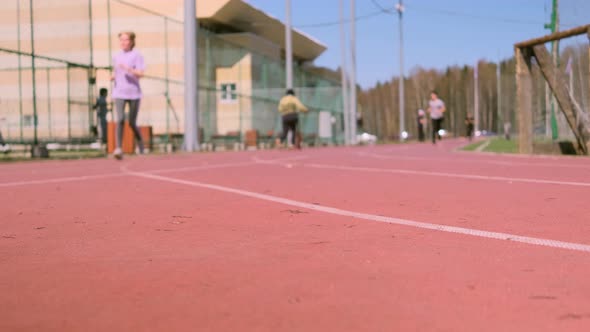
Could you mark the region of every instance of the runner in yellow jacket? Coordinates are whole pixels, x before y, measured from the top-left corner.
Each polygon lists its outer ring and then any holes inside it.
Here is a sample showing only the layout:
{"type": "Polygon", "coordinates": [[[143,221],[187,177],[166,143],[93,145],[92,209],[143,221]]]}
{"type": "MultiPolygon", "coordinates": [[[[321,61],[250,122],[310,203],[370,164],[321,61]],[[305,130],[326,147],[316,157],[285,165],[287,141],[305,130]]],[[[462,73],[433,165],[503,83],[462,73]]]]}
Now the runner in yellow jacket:
{"type": "Polygon", "coordinates": [[[298,148],[300,148],[300,143],[301,139],[296,138],[299,136],[298,129],[298,123],[299,121],[298,112],[308,112],[308,108],[304,105],[301,102],[295,95],[294,91],[292,89],[288,89],[285,96],[280,99],[278,110],[282,117],[282,133],[280,137],[280,143],[283,144],[287,137],[289,131],[292,131],[292,144],[298,148]]]}

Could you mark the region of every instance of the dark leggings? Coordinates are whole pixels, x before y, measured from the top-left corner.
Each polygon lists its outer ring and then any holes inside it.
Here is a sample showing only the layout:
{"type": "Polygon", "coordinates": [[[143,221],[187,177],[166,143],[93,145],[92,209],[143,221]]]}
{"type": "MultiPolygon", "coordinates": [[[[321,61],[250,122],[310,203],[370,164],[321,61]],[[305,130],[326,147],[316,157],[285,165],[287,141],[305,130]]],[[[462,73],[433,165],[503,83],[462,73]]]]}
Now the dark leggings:
{"type": "Polygon", "coordinates": [[[292,138],[291,140],[294,145],[296,144],[296,140],[298,123],[298,114],[296,113],[292,113],[282,116],[282,126],[283,130],[280,139],[281,137],[281,143],[283,143],[286,139],[289,131],[293,132],[292,133],[292,138]]]}
{"type": "Polygon", "coordinates": [[[107,121],[106,114],[99,114],[98,119],[99,124],[100,128],[100,134],[101,142],[106,144],[107,142],[107,121]]]}
{"type": "Polygon", "coordinates": [[[131,128],[137,141],[140,152],[143,152],[144,148],[142,137],[136,122],[140,104],[140,100],[138,99],[133,100],[123,99],[115,99],[116,115],[117,124],[116,141],[116,147],[121,149],[123,138],[124,125],[125,117],[125,105],[128,104],[129,106],[129,116],[128,120],[131,128]]]}
{"type": "Polygon", "coordinates": [[[436,143],[436,138],[441,139],[441,137],[439,133],[439,131],[442,127],[442,123],[443,119],[442,118],[440,119],[432,119],[432,142],[435,143],[436,143]]]}

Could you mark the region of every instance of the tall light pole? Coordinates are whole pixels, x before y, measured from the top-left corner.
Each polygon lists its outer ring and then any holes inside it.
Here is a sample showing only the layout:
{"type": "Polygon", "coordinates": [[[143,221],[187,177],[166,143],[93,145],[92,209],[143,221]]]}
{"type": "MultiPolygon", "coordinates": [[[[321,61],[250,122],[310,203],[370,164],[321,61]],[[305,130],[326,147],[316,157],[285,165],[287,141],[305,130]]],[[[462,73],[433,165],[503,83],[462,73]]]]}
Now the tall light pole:
{"type": "Polygon", "coordinates": [[[292,45],[292,34],[291,11],[291,0],[286,0],[285,4],[286,8],[285,29],[285,47],[286,69],[286,89],[293,89],[293,68],[292,45]]]}
{"type": "Polygon", "coordinates": [[[405,127],[405,122],[404,83],[404,61],[403,38],[403,13],[404,11],[403,0],[399,0],[399,2],[396,6],[397,11],[399,16],[399,28],[400,58],[399,90],[399,135],[401,142],[406,138],[405,127]]]}
{"type": "Polygon", "coordinates": [[[35,43],[34,30],[35,32],[34,19],[34,13],[33,0],[29,0],[30,29],[31,57],[31,64],[32,86],[32,102],[33,114],[34,134],[34,138],[33,145],[37,148],[39,143],[38,140],[38,119],[37,106],[36,83],[36,64],[35,43]]]}
{"type": "Polygon", "coordinates": [[[184,149],[187,151],[199,151],[198,133],[198,80],[197,33],[196,4],[196,0],[184,0],[184,67],[185,89],[185,118],[184,149]]]}
{"type": "Polygon", "coordinates": [[[345,24],[344,7],[344,0],[340,0],[339,3],[340,25],[341,58],[341,77],[343,108],[344,130],[344,143],[349,145],[350,137],[350,128],[349,121],[350,123],[349,95],[348,91],[349,87],[347,80],[347,63],[346,40],[345,24]]]}
{"type": "Polygon", "coordinates": [[[476,63],[474,67],[474,125],[476,136],[480,129],[480,124],[479,103],[479,79],[478,70],[479,62],[476,62],[476,63]]]}
{"type": "Polygon", "coordinates": [[[500,133],[503,124],[502,103],[501,79],[501,60],[499,60],[497,66],[496,74],[497,84],[497,132],[500,133]]]}
{"type": "Polygon", "coordinates": [[[356,144],[356,133],[357,109],[358,101],[357,103],[356,78],[356,27],[355,0],[350,0],[351,10],[351,23],[350,27],[351,27],[350,33],[351,63],[350,86],[350,131],[350,144],[356,144]]]}
{"type": "MultiPolygon", "coordinates": [[[[552,8],[551,23],[545,25],[545,29],[550,29],[552,33],[559,31],[559,0],[552,0],[552,8]]],[[[553,140],[557,139],[559,135],[558,131],[558,127],[556,117],[556,104],[555,95],[551,92],[550,99],[551,109],[550,120],[551,130],[553,140]]],[[[554,65],[557,66],[559,61],[559,41],[552,41],[552,56],[554,65]]],[[[549,91],[548,86],[546,83],[546,91],[549,91]]],[[[549,116],[546,117],[549,119],[549,116]]],[[[546,100],[550,98],[546,98],[546,100]]]]}

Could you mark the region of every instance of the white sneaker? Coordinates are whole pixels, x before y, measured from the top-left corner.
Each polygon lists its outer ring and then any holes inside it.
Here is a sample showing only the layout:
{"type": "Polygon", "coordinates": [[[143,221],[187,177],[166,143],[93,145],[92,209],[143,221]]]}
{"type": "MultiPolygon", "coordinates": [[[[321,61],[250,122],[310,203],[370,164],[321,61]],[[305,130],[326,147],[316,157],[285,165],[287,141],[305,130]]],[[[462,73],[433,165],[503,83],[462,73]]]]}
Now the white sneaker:
{"type": "Polygon", "coordinates": [[[136,155],[140,155],[149,154],[149,152],[150,152],[148,148],[144,148],[143,151],[141,150],[137,147],[136,146],[135,153],[136,155]]]}
{"type": "Polygon", "coordinates": [[[116,148],[113,153],[113,155],[116,159],[121,160],[123,156],[121,148],[116,148]]]}
{"type": "Polygon", "coordinates": [[[95,142],[90,144],[90,148],[96,150],[101,150],[102,146],[103,145],[99,142],[95,142]]]}

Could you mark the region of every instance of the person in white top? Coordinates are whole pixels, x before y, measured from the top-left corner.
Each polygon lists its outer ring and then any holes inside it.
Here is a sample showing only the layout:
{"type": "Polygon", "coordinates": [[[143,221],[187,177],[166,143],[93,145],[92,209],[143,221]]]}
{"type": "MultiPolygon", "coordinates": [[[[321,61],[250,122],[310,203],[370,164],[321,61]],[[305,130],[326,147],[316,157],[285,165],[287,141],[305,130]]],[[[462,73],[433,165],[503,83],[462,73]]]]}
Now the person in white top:
{"type": "Polygon", "coordinates": [[[439,132],[442,127],[442,123],[444,118],[444,113],[446,112],[446,108],[444,103],[441,99],[440,100],[436,91],[431,91],[431,99],[429,102],[428,112],[430,115],[432,123],[432,140],[433,144],[436,144],[436,139],[442,139],[439,132]]]}

